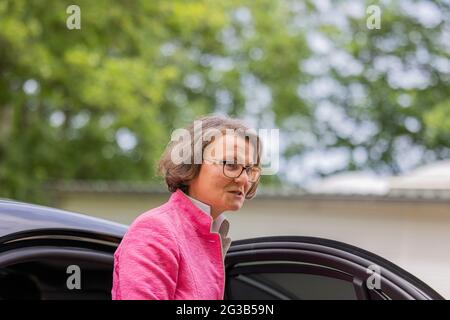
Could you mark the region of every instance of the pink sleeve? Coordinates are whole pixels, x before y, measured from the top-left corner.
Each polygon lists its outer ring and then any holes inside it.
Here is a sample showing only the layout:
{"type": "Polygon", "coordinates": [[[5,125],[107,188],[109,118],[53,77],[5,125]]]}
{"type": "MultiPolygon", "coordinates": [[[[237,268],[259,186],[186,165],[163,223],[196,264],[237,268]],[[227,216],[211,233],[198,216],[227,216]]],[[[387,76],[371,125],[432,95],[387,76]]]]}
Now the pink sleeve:
{"type": "Polygon", "coordinates": [[[169,300],[173,299],[177,282],[179,254],[178,245],[170,229],[164,222],[157,219],[149,219],[154,221],[140,222],[130,228],[122,241],[120,248],[114,255],[114,268],[112,296],[113,300],[169,300]]]}

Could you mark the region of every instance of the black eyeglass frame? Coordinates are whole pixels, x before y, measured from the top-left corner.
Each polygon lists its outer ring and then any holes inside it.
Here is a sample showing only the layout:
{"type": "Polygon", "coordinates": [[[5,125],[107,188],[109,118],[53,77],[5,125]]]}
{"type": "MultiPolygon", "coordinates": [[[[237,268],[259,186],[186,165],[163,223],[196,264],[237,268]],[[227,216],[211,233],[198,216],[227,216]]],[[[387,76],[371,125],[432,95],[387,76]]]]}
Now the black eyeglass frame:
{"type": "MultiPolygon", "coordinates": [[[[231,179],[235,179],[239,178],[242,174],[244,170],[246,171],[247,175],[248,178],[251,183],[256,183],[260,178],[261,174],[261,170],[260,168],[253,165],[249,166],[243,166],[242,164],[242,169],[241,171],[237,176],[233,177],[228,176],[225,172],[225,166],[228,164],[234,164],[236,163],[229,163],[229,161],[225,160],[220,160],[204,158],[204,159],[214,163],[217,164],[221,164],[222,166],[222,171],[224,176],[231,179]],[[249,170],[255,168],[259,169],[259,173],[257,179],[253,181],[250,177],[249,170]]],[[[237,165],[239,165],[239,164],[235,164],[237,165]]]]}

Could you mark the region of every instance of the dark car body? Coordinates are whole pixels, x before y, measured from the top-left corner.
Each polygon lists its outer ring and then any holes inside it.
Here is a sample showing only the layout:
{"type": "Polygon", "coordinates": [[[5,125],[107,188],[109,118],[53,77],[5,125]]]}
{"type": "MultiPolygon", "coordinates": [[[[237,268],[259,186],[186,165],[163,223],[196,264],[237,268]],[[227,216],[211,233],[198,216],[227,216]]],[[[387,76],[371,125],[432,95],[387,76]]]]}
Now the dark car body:
{"type": "MultiPolygon", "coordinates": [[[[225,299],[340,299],[412,299],[427,300],[444,298],[429,286],[406,271],[386,260],[365,250],[340,242],[313,237],[281,236],[239,240],[232,243],[225,260],[226,274],[225,299]]],[[[127,226],[84,215],[46,207],[0,199],[0,299],[111,299],[113,263],[113,254],[127,230],[127,226]],[[80,287],[74,287],[69,284],[75,267],[80,271],[80,287]]]]}

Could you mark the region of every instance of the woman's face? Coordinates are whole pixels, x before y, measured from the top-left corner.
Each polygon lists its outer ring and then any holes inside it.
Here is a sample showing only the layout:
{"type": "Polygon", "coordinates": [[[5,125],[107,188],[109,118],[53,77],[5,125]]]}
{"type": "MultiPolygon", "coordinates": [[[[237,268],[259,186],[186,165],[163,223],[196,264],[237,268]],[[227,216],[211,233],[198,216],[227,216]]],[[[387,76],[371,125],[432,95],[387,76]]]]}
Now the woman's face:
{"type": "Polygon", "coordinates": [[[235,211],[242,207],[246,195],[252,184],[249,180],[245,169],[238,178],[232,178],[226,177],[223,173],[223,164],[214,163],[210,160],[217,160],[221,161],[226,160],[247,166],[253,164],[253,156],[254,148],[243,138],[230,134],[220,135],[220,136],[206,147],[204,151],[204,160],[197,177],[190,182],[188,193],[191,197],[211,206],[211,213],[214,219],[224,211],[235,211]]]}

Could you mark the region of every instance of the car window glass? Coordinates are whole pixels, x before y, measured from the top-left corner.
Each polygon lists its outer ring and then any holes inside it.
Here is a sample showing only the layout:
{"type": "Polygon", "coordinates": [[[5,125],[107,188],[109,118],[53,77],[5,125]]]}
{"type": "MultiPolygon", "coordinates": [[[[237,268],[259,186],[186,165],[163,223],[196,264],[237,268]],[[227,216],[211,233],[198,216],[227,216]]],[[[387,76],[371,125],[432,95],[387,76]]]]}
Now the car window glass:
{"type": "Polygon", "coordinates": [[[251,274],[233,276],[229,282],[229,291],[232,299],[299,299],[303,300],[314,299],[325,300],[329,299],[348,300],[353,300],[357,299],[353,284],[352,282],[327,276],[310,274],[296,273],[253,273],[251,274]]]}

